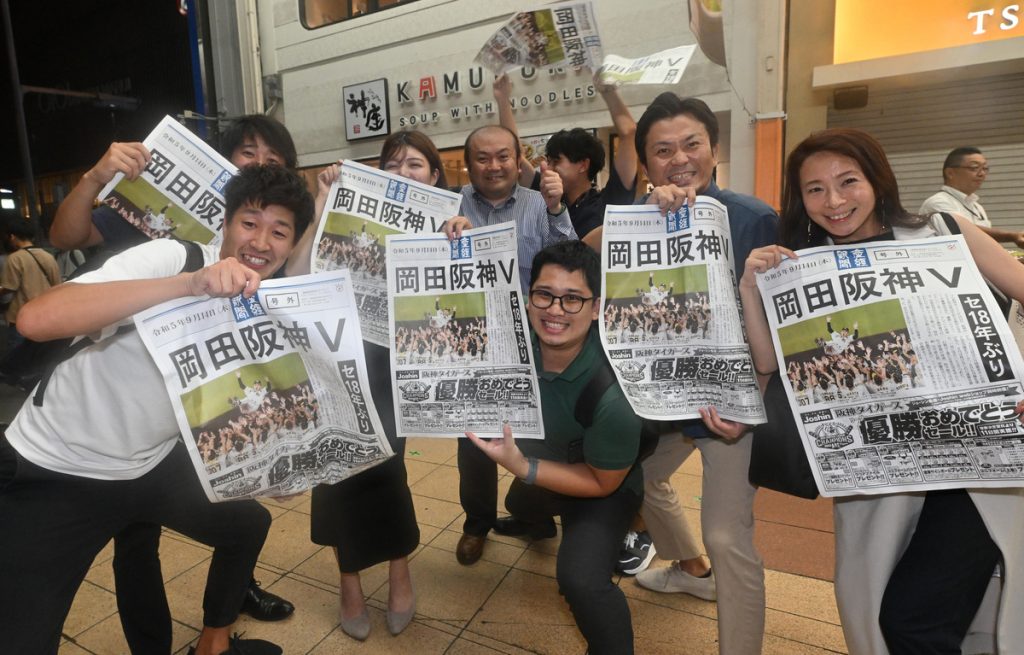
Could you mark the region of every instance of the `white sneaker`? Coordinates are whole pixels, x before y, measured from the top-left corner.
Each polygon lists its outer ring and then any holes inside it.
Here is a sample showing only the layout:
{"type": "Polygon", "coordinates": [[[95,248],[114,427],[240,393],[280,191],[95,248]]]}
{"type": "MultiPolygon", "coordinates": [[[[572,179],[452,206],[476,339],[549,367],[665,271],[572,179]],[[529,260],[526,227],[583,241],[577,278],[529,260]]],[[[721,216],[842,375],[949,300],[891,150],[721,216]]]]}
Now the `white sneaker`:
{"type": "Polygon", "coordinates": [[[706,577],[696,577],[680,569],[676,561],[670,565],[662,568],[650,569],[637,574],[635,579],[640,586],[653,591],[664,593],[685,593],[709,601],[715,601],[717,597],[715,580],[713,571],[706,577]]]}

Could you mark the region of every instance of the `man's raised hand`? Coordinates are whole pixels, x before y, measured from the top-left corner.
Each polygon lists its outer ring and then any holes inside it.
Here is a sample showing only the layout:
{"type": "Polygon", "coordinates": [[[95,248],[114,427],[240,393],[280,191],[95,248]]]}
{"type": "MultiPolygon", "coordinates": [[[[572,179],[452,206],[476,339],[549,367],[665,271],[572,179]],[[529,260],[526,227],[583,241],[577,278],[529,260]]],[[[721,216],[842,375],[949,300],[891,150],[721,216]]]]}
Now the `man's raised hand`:
{"type": "Polygon", "coordinates": [[[227,257],[211,265],[189,274],[187,280],[189,295],[199,296],[206,295],[213,297],[232,297],[241,293],[247,298],[251,297],[258,289],[261,279],[259,274],[242,264],[233,257],[227,257]]]}
{"type": "Polygon", "coordinates": [[[150,160],[151,156],[149,150],[140,142],[114,142],[96,164],[84,176],[102,186],[110,182],[117,173],[123,173],[128,180],[134,180],[144,171],[150,160]]]}

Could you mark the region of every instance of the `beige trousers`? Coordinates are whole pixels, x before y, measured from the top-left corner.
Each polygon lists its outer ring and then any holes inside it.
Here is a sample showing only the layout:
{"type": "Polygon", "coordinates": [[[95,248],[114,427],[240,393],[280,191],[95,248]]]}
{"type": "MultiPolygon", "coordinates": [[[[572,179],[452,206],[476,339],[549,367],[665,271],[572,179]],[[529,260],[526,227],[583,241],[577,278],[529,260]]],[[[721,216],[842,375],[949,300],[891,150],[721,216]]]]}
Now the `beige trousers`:
{"type": "Polygon", "coordinates": [[[679,433],[661,435],[657,449],[644,461],[645,491],[642,515],[660,556],[666,559],[690,559],[700,554],[701,550],[690,530],[677,495],[668,479],[696,449],[700,450],[703,467],[703,484],[701,506],[701,524],[703,540],[715,574],[717,589],[719,650],[722,655],[759,655],[762,650],[765,608],[764,565],[753,544],[754,525],[753,502],[756,489],[748,481],[752,436],[748,433],[734,443],[715,438],[691,439],[679,433]]]}

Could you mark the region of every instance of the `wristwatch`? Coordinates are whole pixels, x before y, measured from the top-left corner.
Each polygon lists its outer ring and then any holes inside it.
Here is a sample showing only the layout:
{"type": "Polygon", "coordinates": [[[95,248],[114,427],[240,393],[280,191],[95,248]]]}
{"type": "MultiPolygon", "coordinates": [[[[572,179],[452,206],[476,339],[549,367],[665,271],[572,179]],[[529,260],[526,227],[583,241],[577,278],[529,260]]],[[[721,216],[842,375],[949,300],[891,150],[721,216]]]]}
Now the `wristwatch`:
{"type": "Polygon", "coordinates": [[[567,207],[564,201],[560,201],[557,211],[553,212],[549,209],[547,209],[548,216],[557,216],[567,210],[567,207]]]}

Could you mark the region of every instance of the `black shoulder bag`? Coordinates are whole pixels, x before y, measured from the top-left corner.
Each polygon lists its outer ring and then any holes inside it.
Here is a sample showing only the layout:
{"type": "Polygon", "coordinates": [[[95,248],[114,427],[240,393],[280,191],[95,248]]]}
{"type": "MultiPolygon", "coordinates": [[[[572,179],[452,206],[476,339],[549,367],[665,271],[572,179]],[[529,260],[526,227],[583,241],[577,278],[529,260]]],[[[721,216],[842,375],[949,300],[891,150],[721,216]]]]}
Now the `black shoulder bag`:
{"type": "Polygon", "coordinates": [[[819,494],[779,371],[775,371],[771,376],[766,387],[763,398],[767,419],[766,423],[755,426],[753,430],[749,481],[756,486],[807,499],[816,499],[819,494]]]}

